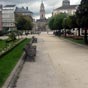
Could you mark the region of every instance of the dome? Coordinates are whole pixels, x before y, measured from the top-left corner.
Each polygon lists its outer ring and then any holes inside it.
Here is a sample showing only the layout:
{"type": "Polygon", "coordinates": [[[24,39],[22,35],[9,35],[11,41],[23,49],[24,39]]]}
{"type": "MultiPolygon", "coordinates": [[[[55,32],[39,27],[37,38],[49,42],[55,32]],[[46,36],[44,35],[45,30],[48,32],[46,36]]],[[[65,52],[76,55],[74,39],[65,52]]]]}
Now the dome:
{"type": "Polygon", "coordinates": [[[63,6],[70,6],[70,1],[68,0],[63,0],[63,6]]]}

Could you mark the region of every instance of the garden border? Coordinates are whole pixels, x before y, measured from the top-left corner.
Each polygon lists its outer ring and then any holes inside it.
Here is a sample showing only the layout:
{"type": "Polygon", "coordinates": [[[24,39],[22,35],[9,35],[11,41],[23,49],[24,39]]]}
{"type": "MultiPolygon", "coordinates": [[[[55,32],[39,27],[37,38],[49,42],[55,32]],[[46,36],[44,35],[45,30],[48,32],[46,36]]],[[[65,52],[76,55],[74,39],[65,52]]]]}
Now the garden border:
{"type": "Polygon", "coordinates": [[[18,45],[26,39],[23,39],[19,41],[15,44],[14,45],[14,46],[5,51],[1,54],[0,53],[0,57],[2,57],[8,53],[18,45]]]}
{"type": "Polygon", "coordinates": [[[74,42],[70,40],[66,39],[62,37],[60,37],[60,39],[65,40],[65,41],[78,46],[88,49],[88,45],[85,45],[74,42]]]}
{"type": "Polygon", "coordinates": [[[22,68],[23,68],[24,62],[25,62],[24,57],[25,59],[25,53],[23,53],[20,59],[15,67],[8,78],[7,79],[2,87],[3,88],[11,88],[15,87],[15,84],[18,78],[22,68]]]}

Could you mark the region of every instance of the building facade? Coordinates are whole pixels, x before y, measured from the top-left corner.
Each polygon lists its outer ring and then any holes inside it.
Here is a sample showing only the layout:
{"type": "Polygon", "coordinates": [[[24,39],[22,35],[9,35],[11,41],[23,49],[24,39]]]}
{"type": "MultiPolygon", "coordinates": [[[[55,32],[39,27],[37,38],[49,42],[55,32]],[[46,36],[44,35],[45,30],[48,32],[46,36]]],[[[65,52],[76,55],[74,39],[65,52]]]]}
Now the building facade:
{"type": "Polygon", "coordinates": [[[21,15],[30,17],[30,18],[33,22],[33,12],[29,11],[28,7],[24,8],[23,6],[22,8],[16,7],[15,12],[15,14],[21,14],[21,15]]]}
{"type": "Polygon", "coordinates": [[[40,19],[43,20],[45,19],[45,8],[43,3],[42,1],[40,8],[40,19]]]}
{"type": "Polygon", "coordinates": [[[3,29],[7,29],[10,30],[15,29],[15,17],[14,13],[15,9],[15,5],[7,5],[3,7],[2,12],[2,21],[3,29]]]}
{"type": "Polygon", "coordinates": [[[2,31],[2,5],[0,5],[0,31],[2,31]]]}
{"type": "Polygon", "coordinates": [[[47,20],[45,16],[45,9],[43,1],[40,6],[40,19],[37,20],[37,27],[39,31],[46,31],[46,26],[47,20]]]}
{"type": "Polygon", "coordinates": [[[53,10],[53,15],[60,14],[61,13],[65,13],[69,15],[74,15],[77,9],[78,5],[70,5],[70,1],[68,0],[63,0],[62,5],[62,6],[53,10]]]}

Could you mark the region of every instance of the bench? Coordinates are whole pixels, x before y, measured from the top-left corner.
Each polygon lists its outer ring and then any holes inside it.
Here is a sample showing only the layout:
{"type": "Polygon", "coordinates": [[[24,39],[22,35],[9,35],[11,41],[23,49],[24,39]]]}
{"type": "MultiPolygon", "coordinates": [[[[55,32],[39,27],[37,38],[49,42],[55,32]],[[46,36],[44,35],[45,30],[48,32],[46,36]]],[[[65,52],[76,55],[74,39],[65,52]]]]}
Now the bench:
{"type": "Polygon", "coordinates": [[[32,45],[34,44],[30,42],[31,43],[27,43],[26,46],[26,47],[31,48],[36,50],[36,45],[32,45]]]}
{"type": "Polygon", "coordinates": [[[36,51],[36,46],[32,46],[29,42],[29,45],[28,43],[24,49],[26,55],[26,59],[28,59],[30,61],[35,61],[36,51]]]}
{"type": "Polygon", "coordinates": [[[37,37],[36,39],[33,35],[32,39],[32,43],[37,43],[37,37]]]}

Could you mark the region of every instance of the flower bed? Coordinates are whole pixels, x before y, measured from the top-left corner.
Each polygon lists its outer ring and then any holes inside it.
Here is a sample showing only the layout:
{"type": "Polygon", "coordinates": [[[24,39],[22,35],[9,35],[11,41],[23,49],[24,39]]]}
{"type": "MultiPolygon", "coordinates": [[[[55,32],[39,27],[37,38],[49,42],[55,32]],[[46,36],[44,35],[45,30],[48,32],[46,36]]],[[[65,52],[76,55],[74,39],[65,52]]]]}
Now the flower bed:
{"type": "Polygon", "coordinates": [[[9,52],[14,48],[25,39],[22,39],[13,43],[11,43],[6,47],[1,50],[3,51],[0,51],[0,57],[1,57],[9,52]]]}

